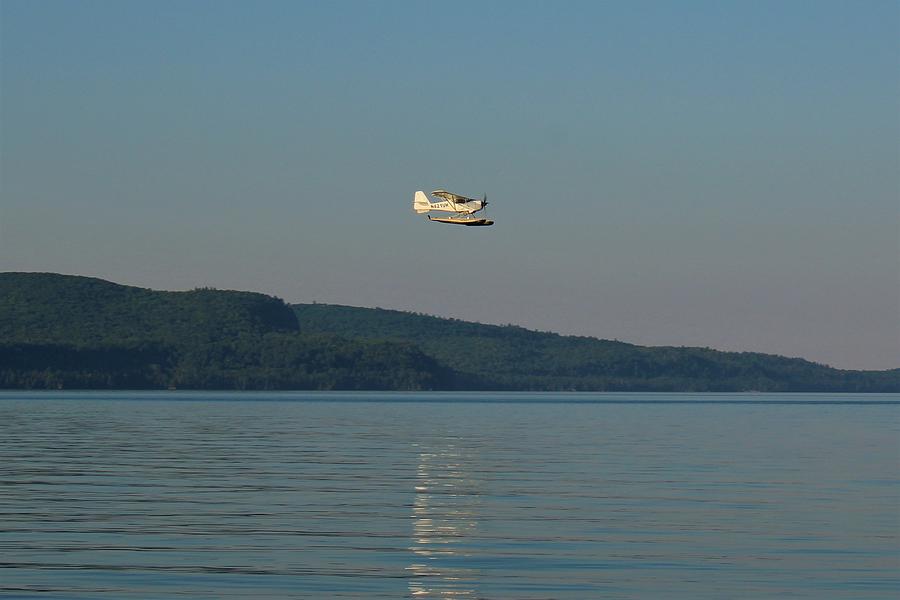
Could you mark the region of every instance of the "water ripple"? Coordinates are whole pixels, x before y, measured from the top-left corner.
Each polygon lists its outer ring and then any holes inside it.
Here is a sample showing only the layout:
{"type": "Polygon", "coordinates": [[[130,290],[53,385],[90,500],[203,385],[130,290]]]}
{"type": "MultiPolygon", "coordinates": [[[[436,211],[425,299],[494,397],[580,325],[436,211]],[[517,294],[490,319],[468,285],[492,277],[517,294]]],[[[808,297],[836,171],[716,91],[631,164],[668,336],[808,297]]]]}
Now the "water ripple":
{"type": "Polygon", "coordinates": [[[627,405],[622,397],[553,404],[551,395],[438,396],[406,396],[346,394],[277,395],[0,393],[0,596],[13,598],[142,599],[176,596],[192,598],[709,598],[733,597],[888,598],[899,589],[900,409],[896,397],[869,397],[865,406],[826,396],[748,402],[726,397],[719,403],[679,396],[667,405],[659,395],[627,405]]]}

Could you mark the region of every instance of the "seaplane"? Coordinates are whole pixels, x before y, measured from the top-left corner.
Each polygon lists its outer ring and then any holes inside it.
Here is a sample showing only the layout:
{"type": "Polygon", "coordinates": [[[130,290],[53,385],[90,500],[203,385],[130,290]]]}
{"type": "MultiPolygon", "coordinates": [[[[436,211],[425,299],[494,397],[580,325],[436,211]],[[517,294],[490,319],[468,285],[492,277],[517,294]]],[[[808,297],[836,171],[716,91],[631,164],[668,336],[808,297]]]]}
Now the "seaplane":
{"type": "Polygon", "coordinates": [[[443,190],[436,190],[430,193],[441,200],[432,203],[423,191],[414,192],[413,210],[420,215],[432,211],[454,213],[447,217],[434,217],[428,215],[429,221],[470,226],[491,226],[495,222],[486,218],[476,218],[474,214],[485,209],[488,203],[486,196],[479,200],[465,197],[443,190]]]}

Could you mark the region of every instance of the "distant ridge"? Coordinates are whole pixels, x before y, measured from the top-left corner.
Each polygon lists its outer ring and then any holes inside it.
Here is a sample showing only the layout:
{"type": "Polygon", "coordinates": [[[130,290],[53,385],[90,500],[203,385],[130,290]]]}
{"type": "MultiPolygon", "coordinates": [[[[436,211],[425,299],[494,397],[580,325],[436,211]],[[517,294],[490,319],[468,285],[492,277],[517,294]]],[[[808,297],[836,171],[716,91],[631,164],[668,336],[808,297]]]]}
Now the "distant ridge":
{"type": "Polygon", "coordinates": [[[409,343],[352,341],[326,334],[306,334],[300,331],[293,311],[280,299],[258,293],[201,289],[185,292],[165,292],[120,285],[99,279],[44,273],[0,273],[0,388],[153,389],[432,389],[446,386],[447,372],[409,343]]]}
{"type": "Polygon", "coordinates": [[[297,318],[286,304],[278,299],[258,293],[201,289],[185,292],[168,292],[121,285],[95,278],[44,273],[0,273],[0,335],[14,339],[28,338],[31,342],[68,343],[91,343],[128,340],[174,340],[196,336],[219,339],[242,334],[298,330],[297,318]]]}
{"type": "Polygon", "coordinates": [[[48,273],[0,273],[0,388],[37,389],[58,388],[135,389],[158,388],[218,389],[534,390],[900,392],[900,369],[872,372],[838,370],[804,360],[756,353],[721,352],[702,348],[642,347],[621,342],[533,331],[514,326],[494,326],[391,310],[320,304],[285,304],[282,300],[259,293],[202,289],[185,292],[165,292],[120,285],[99,279],[48,273]]]}
{"type": "Polygon", "coordinates": [[[826,392],[900,391],[900,369],[885,371],[855,371],[841,370],[804,360],[760,353],[718,351],[706,348],[676,347],[643,347],[618,341],[534,331],[511,325],[489,325],[390,310],[319,304],[294,304],[301,330],[327,332],[352,338],[403,341],[415,344],[441,364],[450,365],[462,376],[491,389],[650,391],[789,391],[826,392]]]}

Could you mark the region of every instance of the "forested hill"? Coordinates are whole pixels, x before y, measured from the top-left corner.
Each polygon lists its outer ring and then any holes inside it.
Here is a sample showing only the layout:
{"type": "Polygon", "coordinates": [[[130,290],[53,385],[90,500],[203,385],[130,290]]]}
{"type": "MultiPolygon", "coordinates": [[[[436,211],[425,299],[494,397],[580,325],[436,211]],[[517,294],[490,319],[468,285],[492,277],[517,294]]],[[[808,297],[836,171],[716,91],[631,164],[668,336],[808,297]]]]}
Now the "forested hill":
{"type": "Polygon", "coordinates": [[[450,386],[450,374],[416,347],[403,342],[374,342],[350,340],[333,335],[300,332],[294,312],[280,299],[256,293],[200,289],[188,292],[164,292],[119,285],[98,279],[42,273],[0,273],[0,388],[71,388],[118,389],[177,388],[200,389],[430,389],[450,386]]]}
{"type": "Polygon", "coordinates": [[[876,372],[841,371],[799,359],[748,353],[728,353],[698,348],[652,348],[611,341],[538,332],[512,326],[493,326],[395,311],[317,304],[287,305],[279,299],[257,293],[200,289],[188,292],[165,292],[125,286],[97,279],[44,273],[0,273],[0,388],[189,389],[428,389],[686,391],[900,391],[900,370],[876,372]]]}
{"type": "Polygon", "coordinates": [[[456,371],[458,386],[487,389],[676,391],[900,391],[900,369],[872,372],[838,370],[801,359],[756,353],[723,352],[704,348],[665,347],[643,347],[615,341],[534,331],[515,326],[495,326],[397,311],[322,304],[295,304],[294,308],[301,330],[327,332],[353,338],[405,341],[420,347],[424,353],[456,371]]]}
{"type": "Polygon", "coordinates": [[[257,293],[200,289],[189,292],[165,292],[121,285],[95,278],[33,273],[0,273],[0,339],[48,343],[84,344],[159,341],[182,341],[188,339],[214,340],[249,334],[298,330],[296,316],[282,300],[257,293]]]}

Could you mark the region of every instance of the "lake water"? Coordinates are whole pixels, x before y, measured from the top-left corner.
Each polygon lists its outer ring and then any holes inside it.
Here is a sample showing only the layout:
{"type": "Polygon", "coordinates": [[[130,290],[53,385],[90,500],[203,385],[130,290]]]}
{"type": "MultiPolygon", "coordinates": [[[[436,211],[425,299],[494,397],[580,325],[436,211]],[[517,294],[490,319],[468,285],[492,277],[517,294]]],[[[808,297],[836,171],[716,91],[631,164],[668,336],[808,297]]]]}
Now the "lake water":
{"type": "Polygon", "coordinates": [[[52,599],[249,598],[520,598],[526,599],[659,598],[895,598],[900,589],[900,395],[784,395],[209,393],[44,393],[0,392],[0,597],[52,599]]]}

